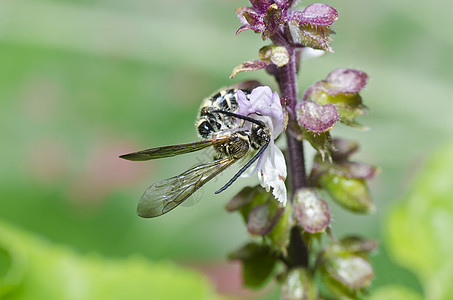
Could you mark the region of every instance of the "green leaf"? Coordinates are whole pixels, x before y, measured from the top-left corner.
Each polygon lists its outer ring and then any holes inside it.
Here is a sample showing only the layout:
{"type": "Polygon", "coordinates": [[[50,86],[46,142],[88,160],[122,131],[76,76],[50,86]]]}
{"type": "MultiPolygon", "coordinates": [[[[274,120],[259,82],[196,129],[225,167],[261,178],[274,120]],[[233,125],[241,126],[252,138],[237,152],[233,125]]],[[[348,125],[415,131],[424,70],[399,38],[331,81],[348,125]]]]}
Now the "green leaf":
{"type": "Polygon", "coordinates": [[[420,278],[425,291],[425,299],[433,300],[452,299],[453,295],[453,250],[453,241],[451,237],[453,230],[453,186],[452,182],[453,176],[453,143],[450,143],[434,154],[419,175],[403,202],[396,206],[390,216],[387,228],[387,232],[390,243],[390,250],[399,262],[412,271],[420,278]]]}
{"type": "Polygon", "coordinates": [[[44,240],[26,233],[0,222],[0,250],[2,254],[0,260],[0,299],[14,300],[43,299],[49,300],[72,299],[91,299],[95,300],[110,299],[213,299],[217,298],[212,288],[200,274],[182,268],[170,263],[152,262],[140,256],[133,256],[123,259],[106,259],[94,254],[82,255],[67,247],[53,245],[44,240]]]}

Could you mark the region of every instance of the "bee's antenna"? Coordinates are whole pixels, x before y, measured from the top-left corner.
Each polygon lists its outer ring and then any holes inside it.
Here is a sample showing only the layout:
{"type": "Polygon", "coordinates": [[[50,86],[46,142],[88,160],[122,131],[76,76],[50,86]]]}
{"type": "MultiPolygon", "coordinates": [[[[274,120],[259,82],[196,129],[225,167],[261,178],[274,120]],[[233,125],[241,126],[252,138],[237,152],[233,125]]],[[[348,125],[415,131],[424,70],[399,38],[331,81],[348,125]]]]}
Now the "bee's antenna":
{"type": "Polygon", "coordinates": [[[250,122],[256,124],[261,127],[263,127],[265,126],[263,122],[259,120],[254,119],[249,117],[237,114],[229,111],[218,110],[214,110],[211,112],[217,113],[221,113],[230,116],[250,122]]]}
{"type": "Polygon", "coordinates": [[[238,172],[221,188],[217,191],[216,190],[215,194],[219,194],[220,193],[226,189],[239,178],[239,176],[243,174],[260,156],[266,149],[268,147],[269,143],[270,142],[266,142],[262,147],[238,172]]]}

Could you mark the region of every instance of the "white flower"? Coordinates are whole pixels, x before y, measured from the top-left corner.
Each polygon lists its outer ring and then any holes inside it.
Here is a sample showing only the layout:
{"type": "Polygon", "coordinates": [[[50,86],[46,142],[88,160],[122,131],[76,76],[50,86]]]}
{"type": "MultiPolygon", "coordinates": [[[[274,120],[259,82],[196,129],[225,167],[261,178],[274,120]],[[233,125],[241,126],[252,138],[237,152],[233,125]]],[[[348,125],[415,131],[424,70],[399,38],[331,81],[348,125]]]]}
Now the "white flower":
{"type": "Polygon", "coordinates": [[[276,92],[272,93],[272,90],[266,86],[262,86],[253,89],[248,99],[242,91],[237,91],[238,99],[238,109],[237,113],[241,115],[248,116],[263,122],[269,127],[271,134],[271,139],[267,148],[261,155],[258,160],[256,167],[252,171],[253,174],[257,172],[261,186],[269,192],[272,187],[272,192],[275,198],[286,206],[287,196],[285,182],[287,174],[286,163],[283,154],[279,148],[275,146],[274,141],[281,133],[285,127],[285,120],[279,96],[276,92]]]}

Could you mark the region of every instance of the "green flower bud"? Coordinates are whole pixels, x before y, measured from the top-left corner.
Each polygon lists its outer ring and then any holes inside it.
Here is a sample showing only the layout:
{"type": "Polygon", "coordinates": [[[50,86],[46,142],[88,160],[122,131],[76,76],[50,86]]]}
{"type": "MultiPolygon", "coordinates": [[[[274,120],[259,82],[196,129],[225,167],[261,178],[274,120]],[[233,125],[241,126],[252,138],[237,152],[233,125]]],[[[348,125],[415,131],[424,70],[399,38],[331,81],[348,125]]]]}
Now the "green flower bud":
{"type": "Polygon", "coordinates": [[[288,52],[286,48],[282,46],[277,46],[274,45],[270,46],[266,46],[262,47],[259,51],[259,58],[264,61],[269,61],[279,67],[281,67],[285,65],[289,62],[289,56],[288,52]]]}
{"type": "Polygon", "coordinates": [[[365,289],[369,287],[374,276],[374,272],[368,260],[367,255],[371,250],[375,248],[376,243],[355,237],[347,237],[338,242],[329,245],[321,254],[318,261],[324,282],[330,291],[339,299],[357,299],[357,295],[365,289]]]}
{"type": "Polygon", "coordinates": [[[324,262],[323,266],[326,272],[325,276],[328,276],[347,288],[351,290],[357,290],[369,287],[374,276],[373,270],[369,262],[365,259],[359,256],[353,255],[346,255],[343,257],[339,256],[331,257],[324,262]]]}
{"type": "Polygon", "coordinates": [[[318,182],[322,188],[326,190],[331,197],[331,198],[344,207],[352,211],[360,213],[371,213],[375,211],[375,206],[371,201],[367,185],[365,179],[350,178],[337,174],[333,168],[319,176],[318,182]]]}
{"type": "Polygon", "coordinates": [[[296,268],[289,271],[289,272],[284,279],[282,286],[280,300],[315,300],[317,297],[317,291],[311,278],[308,270],[301,268],[296,268]]]}

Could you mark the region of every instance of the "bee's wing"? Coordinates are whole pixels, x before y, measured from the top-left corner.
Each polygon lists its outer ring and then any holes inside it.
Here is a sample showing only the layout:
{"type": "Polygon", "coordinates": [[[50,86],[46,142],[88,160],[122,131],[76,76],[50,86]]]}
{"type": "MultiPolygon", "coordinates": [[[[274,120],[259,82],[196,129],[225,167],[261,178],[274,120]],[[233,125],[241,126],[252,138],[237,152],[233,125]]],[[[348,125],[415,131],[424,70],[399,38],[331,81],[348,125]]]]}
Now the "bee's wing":
{"type": "Polygon", "coordinates": [[[228,140],[228,137],[222,137],[220,138],[216,138],[189,143],[183,144],[174,145],[152,148],[140,151],[122,155],[119,157],[121,158],[133,161],[142,161],[161,158],[170,157],[178,155],[192,152],[200,150],[210,146],[223,143],[228,140]]]}
{"type": "Polygon", "coordinates": [[[145,192],[138,203],[137,214],[141,217],[148,218],[160,216],[168,212],[173,209],[184,201],[202,186],[217,175],[236,162],[236,159],[226,158],[198,165],[179,175],[153,184],[145,192]]]}

